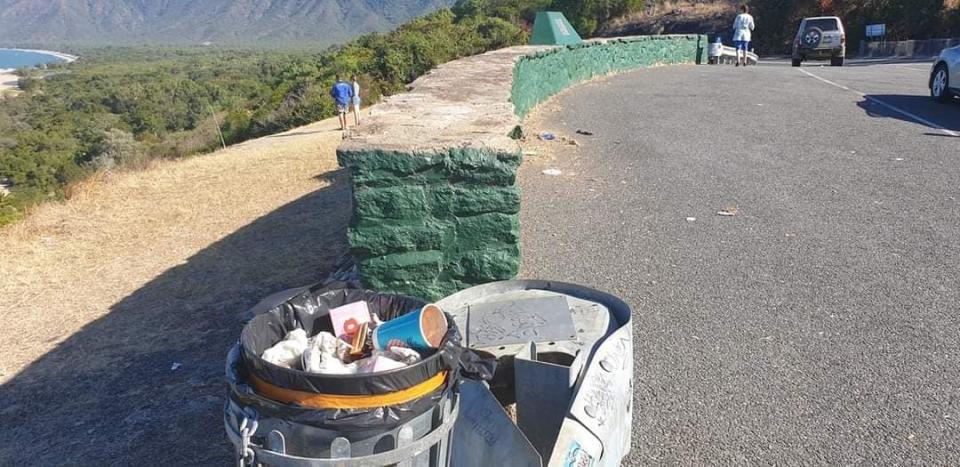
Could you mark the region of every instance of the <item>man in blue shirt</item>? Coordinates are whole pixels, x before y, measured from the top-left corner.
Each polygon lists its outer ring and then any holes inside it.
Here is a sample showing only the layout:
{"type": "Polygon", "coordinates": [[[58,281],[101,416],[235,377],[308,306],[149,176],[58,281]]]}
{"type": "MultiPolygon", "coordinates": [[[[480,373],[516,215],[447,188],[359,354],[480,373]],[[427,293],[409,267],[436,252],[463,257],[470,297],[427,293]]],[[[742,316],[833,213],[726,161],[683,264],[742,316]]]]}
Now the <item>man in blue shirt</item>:
{"type": "Polygon", "coordinates": [[[341,131],[347,130],[347,113],[352,102],[354,95],[353,87],[351,84],[341,80],[339,74],[335,76],[336,81],[331,90],[330,93],[334,100],[337,110],[339,120],[341,127],[341,131]]]}

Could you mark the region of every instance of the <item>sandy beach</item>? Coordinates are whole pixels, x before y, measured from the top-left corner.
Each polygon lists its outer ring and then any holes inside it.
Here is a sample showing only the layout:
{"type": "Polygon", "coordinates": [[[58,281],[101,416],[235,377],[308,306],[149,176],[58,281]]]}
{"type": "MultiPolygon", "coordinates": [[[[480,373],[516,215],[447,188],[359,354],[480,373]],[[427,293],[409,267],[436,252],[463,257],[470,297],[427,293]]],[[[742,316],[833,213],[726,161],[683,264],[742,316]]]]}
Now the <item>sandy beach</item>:
{"type": "Polygon", "coordinates": [[[18,76],[13,73],[14,70],[6,69],[0,69],[0,95],[2,95],[5,91],[10,90],[14,90],[18,89],[18,76]]]}

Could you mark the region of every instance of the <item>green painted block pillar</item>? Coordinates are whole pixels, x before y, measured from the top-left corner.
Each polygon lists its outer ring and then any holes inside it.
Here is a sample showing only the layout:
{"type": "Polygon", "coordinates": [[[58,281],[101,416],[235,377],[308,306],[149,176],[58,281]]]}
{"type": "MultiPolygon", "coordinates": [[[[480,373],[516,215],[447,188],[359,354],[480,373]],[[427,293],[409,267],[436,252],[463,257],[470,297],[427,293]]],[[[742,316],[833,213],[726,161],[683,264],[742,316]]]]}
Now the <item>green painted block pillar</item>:
{"type": "Polygon", "coordinates": [[[530,40],[530,45],[569,45],[578,44],[583,41],[577,32],[561,12],[538,12],[536,16],[534,26],[530,40]]]}
{"type": "Polygon", "coordinates": [[[389,151],[369,147],[344,145],[337,151],[340,164],[351,172],[354,191],[354,216],[349,232],[350,251],[359,262],[361,278],[365,286],[378,291],[402,293],[434,300],[471,286],[515,277],[520,265],[519,230],[520,193],[515,181],[522,154],[487,148],[462,147],[424,151],[389,151]]]}

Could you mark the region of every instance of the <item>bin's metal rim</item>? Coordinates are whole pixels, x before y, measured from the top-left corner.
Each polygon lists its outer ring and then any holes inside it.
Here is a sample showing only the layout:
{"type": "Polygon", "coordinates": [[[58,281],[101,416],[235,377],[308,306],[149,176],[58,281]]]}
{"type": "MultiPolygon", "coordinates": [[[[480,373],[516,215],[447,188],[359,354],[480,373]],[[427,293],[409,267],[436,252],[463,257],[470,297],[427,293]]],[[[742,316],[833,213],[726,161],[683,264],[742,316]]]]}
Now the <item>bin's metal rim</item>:
{"type": "Polygon", "coordinates": [[[530,290],[537,290],[554,292],[568,295],[585,300],[597,302],[607,307],[619,323],[618,328],[629,323],[633,317],[629,305],[619,298],[609,293],[583,286],[559,281],[541,280],[511,280],[494,282],[476,286],[457,292],[438,301],[437,305],[441,307],[460,304],[470,302],[475,297],[501,294],[511,292],[530,290]]]}

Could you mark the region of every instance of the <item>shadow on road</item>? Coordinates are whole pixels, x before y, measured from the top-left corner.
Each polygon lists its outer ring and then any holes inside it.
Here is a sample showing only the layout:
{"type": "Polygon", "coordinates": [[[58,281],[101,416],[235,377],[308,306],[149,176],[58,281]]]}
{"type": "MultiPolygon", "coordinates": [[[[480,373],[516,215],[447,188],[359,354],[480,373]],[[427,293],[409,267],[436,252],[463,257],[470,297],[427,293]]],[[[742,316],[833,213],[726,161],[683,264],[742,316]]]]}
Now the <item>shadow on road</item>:
{"type": "Polygon", "coordinates": [[[318,281],[346,250],[346,230],[352,208],[348,175],[339,170],[327,178],[332,184],[277,209],[197,253],[185,263],[170,269],[111,307],[107,315],[91,323],[17,375],[0,389],[0,465],[224,465],[231,462],[231,450],[225,439],[222,420],[224,358],[230,345],[239,337],[242,312],[273,292],[318,281]],[[174,362],[183,365],[174,371],[174,362]]]}
{"type": "Polygon", "coordinates": [[[928,96],[914,95],[902,95],[880,94],[878,95],[869,95],[856,104],[868,115],[875,118],[891,118],[925,126],[932,129],[938,129],[930,124],[931,123],[952,131],[960,131],[960,106],[956,101],[948,103],[938,103],[928,96]],[[902,112],[908,113],[927,121],[925,123],[902,112]]]}

